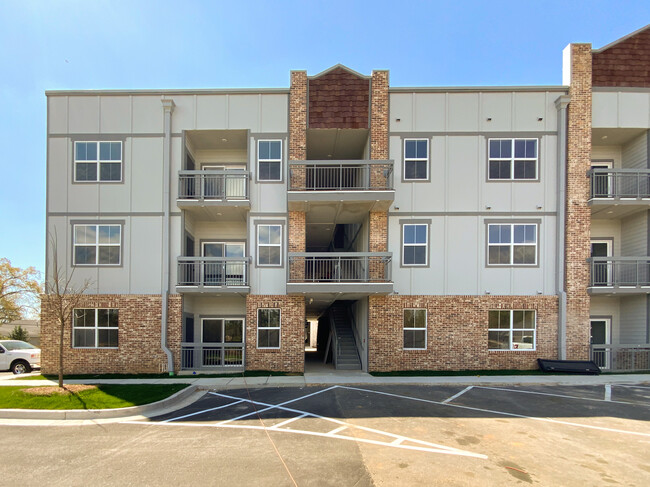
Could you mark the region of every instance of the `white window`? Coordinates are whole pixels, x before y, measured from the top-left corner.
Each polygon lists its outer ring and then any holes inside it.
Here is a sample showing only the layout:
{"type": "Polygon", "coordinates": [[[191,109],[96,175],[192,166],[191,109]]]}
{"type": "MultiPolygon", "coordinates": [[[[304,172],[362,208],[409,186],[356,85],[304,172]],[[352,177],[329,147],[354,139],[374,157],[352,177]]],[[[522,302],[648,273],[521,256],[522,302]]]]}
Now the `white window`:
{"type": "Polygon", "coordinates": [[[103,141],[101,142],[75,142],[74,159],[75,170],[75,182],[92,182],[96,181],[107,182],[120,182],[122,179],[122,141],[103,141]]]}
{"type": "Polygon", "coordinates": [[[488,144],[489,157],[488,180],[512,180],[527,179],[532,180],[537,179],[538,151],[538,139],[489,139],[488,144]]]}
{"type": "Polygon", "coordinates": [[[407,266],[425,266],[428,262],[428,224],[403,224],[402,255],[402,265],[407,266]]]}
{"type": "Polygon", "coordinates": [[[537,265],[537,224],[488,224],[488,265],[537,265]]]}
{"type": "Polygon", "coordinates": [[[404,180],[428,180],[429,139],[404,139],[404,180]]]}
{"type": "Polygon", "coordinates": [[[121,225],[117,224],[105,225],[74,225],[74,265],[121,265],[121,225]]]}
{"type": "Polygon", "coordinates": [[[272,225],[260,224],[257,228],[258,237],[257,256],[257,262],[258,266],[281,266],[281,259],[282,225],[272,225]]]}
{"type": "Polygon", "coordinates": [[[535,350],[536,346],[536,310],[489,310],[488,346],[489,350],[535,350]]]}
{"type": "Polygon", "coordinates": [[[404,309],[403,324],[404,349],[417,350],[425,350],[427,347],[427,309],[404,309]]]}
{"type": "Polygon", "coordinates": [[[282,140],[258,140],[258,181],[282,181],[282,140]]]}
{"type": "Polygon", "coordinates": [[[73,309],[73,348],[118,348],[118,333],[119,309],[73,309]]]}
{"type": "Polygon", "coordinates": [[[258,308],[258,318],[257,322],[258,326],[257,348],[269,348],[276,349],[280,348],[281,311],[279,308],[258,308]]]}

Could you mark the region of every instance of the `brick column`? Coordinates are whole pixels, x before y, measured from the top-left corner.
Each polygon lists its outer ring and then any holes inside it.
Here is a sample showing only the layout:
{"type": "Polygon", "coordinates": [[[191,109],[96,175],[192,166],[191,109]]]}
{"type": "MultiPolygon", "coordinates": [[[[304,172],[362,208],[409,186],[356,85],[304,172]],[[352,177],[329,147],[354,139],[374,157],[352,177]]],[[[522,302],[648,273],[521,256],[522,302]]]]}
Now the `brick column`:
{"type": "MultiPolygon", "coordinates": [[[[288,233],[289,237],[288,246],[288,252],[306,252],[306,216],[305,212],[297,211],[289,211],[289,228],[288,233]]],[[[290,265],[289,270],[290,281],[299,282],[304,280],[305,270],[305,261],[304,257],[294,257],[290,265]]]]}
{"type": "MultiPolygon", "coordinates": [[[[298,160],[306,160],[306,141],[307,119],[308,104],[307,95],[307,76],[306,71],[292,71],[289,102],[289,160],[293,161],[298,160]]],[[[297,169],[290,173],[290,188],[295,187],[304,187],[305,181],[305,170],[304,169],[297,169]]]]}
{"type": "Polygon", "coordinates": [[[589,180],[586,174],[590,167],[591,149],[592,93],[592,57],[590,44],[571,44],[570,49],[570,86],[569,90],[570,102],[568,108],[567,153],[566,222],[565,249],[565,287],[567,295],[566,336],[567,359],[586,360],[589,356],[590,328],[590,300],[587,292],[590,276],[590,271],[587,259],[590,255],[590,229],[591,211],[587,204],[589,196],[589,180]]]}

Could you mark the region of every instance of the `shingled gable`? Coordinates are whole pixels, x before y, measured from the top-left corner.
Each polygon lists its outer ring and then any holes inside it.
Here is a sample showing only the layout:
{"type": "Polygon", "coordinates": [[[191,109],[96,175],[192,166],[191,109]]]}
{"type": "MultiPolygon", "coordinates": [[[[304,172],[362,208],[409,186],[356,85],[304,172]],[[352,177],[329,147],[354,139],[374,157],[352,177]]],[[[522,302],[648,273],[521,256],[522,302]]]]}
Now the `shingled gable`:
{"type": "Polygon", "coordinates": [[[593,51],[592,72],[592,86],[607,87],[650,87],[650,24],[600,49],[593,51]]]}
{"type": "Polygon", "coordinates": [[[338,64],[308,79],[309,107],[309,128],[338,128],[365,129],[369,128],[370,88],[370,77],[362,75],[342,65],[338,64]]]}

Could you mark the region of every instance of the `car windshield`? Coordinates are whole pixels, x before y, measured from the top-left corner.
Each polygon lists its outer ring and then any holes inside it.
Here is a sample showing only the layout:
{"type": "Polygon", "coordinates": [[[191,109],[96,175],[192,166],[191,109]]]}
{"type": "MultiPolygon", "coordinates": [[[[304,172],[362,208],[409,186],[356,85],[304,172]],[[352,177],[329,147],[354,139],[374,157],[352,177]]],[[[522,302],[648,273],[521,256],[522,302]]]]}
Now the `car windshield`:
{"type": "Polygon", "coordinates": [[[15,350],[32,349],[38,348],[26,342],[20,341],[2,341],[1,344],[9,351],[15,350]]]}

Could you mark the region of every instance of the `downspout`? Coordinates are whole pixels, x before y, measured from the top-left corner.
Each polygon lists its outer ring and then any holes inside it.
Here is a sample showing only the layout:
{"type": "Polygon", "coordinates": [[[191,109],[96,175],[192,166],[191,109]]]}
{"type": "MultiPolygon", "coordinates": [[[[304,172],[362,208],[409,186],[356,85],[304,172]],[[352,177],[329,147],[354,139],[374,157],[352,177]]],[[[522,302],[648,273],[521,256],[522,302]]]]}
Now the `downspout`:
{"type": "Polygon", "coordinates": [[[172,352],[167,346],[167,326],[168,314],[169,280],[170,271],[169,267],[170,255],[170,247],[169,243],[170,235],[170,196],[171,164],[171,117],[175,105],[172,99],[165,99],[163,96],[162,103],[164,114],[164,135],[163,158],[163,224],[162,247],[162,286],[161,295],[162,301],[161,324],[161,347],[167,357],[168,371],[170,376],[174,376],[174,365],[172,352]]]}
{"type": "Polygon", "coordinates": [[[558,127],[557,180],[557,193],[556,197],[557,205],[557,222],[556,239],[557,243],[556,256],[556,290],[558,297],[558,359],[566,361],[566,327],[567,297],[565,289],[565,254],[566,208],[567,146],[567,130],[568,126],[567,109],[570,99],[569,95],[562,95],[555,102],[558,113],[557,119],[558,127]]]}

